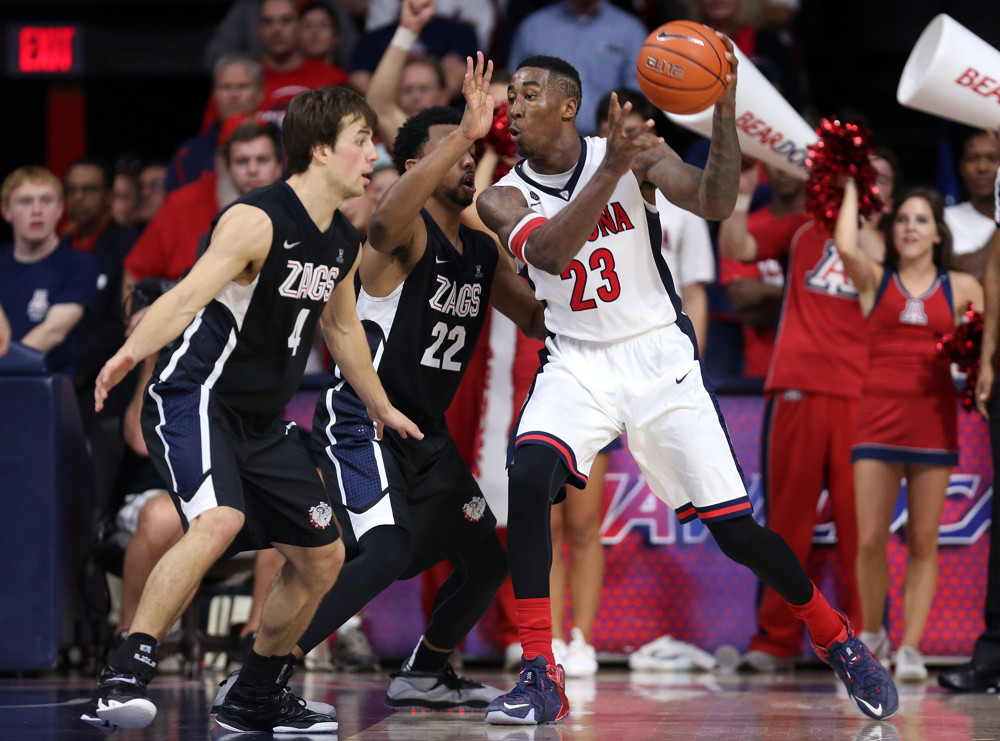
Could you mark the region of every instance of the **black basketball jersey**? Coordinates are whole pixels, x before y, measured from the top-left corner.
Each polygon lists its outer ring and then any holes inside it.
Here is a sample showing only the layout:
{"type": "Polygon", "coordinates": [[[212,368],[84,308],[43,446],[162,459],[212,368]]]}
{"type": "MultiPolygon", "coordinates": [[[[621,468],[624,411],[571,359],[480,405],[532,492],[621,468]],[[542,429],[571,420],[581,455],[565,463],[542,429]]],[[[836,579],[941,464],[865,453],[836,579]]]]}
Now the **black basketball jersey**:
{"type": "Polygon", "coordinates": [[[486,233],[461,226],[459,231],[463,252],[459,253],[427,212],[421,211],[428,235],[426,251],[403,283],[388,296],[375,299],[360,289],[356,308],[366,331],[375,367],[391,403],[414,420],[440,417],[451,403],[473,352],[488,312],[491,287],[499,258],[496,245],[486,233]]]}
{"type": "Polygon", "coordinates": [[[272,245],[257,277],[247,287],[232,281],[198,314],[179,339],[175,340],[162,355],[154,372],[161,382],[203,385],[236,410],[266,414],[281,414],[301,382],[318,321],[330,295],[355,262],[361,244],[358,232],[338,210],[326,232],[320,231],[291,187],[284,180],[249,192],[215,216],[212,231],[226,210],[237,203],[255,206],[267,213],[273,225],[272,245]]]}

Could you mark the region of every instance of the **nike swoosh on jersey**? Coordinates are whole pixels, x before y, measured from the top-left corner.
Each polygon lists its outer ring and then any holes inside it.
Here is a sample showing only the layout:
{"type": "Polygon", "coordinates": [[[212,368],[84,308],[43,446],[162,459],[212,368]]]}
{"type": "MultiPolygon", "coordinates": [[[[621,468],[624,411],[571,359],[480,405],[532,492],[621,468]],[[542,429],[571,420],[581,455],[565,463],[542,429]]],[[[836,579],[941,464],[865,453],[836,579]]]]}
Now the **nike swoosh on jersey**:
{"type": "Polygon", "coordinates": [[[689,375],[691,371],[689,369],[689,371],[679,378],[676,378],[675,381],[678,385],[679,384],[684,381],[685,378],[689,375]]]}
{"type": "Polygon", "coordinates": [[[445,259],[443,260],[439,258],[435,257],[435,262],[438,264],[447,264],[448,260],[445,259]]]}
{"type": "Polygon", "coordinates": [[[284,249],[290,249],[296,246],[302,242],[300,241],[295,242],[293,243],[289,243],[286,239],[283,244],[284,249]]]}

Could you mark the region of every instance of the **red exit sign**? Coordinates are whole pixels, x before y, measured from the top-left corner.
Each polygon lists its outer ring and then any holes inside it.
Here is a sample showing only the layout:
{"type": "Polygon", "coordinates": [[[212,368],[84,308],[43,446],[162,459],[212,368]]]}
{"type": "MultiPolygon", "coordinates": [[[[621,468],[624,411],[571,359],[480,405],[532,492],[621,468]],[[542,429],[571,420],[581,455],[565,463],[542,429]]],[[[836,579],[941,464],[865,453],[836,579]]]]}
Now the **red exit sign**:
{"type": "Polygon", "coordinates": [[[82,70],[82,31],[75,26],[27,25],[9,26],[8,37],[9,46],[8,61],[8,72],[19,76],[50,75],[78,75],[82,70]]]}

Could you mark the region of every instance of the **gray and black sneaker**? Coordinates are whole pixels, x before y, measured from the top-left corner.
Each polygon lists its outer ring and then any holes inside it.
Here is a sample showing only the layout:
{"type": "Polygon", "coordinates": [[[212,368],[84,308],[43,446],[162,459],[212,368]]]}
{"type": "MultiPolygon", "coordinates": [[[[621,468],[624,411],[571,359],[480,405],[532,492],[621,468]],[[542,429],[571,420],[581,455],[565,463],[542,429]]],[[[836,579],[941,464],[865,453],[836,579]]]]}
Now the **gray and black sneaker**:
{"type": "MultiPolygon", "coordinates": [[[[214,719],[216,717],[228,694],[230,689],[239,677],[240,670],[235,670],[222,682],[210,710],[210,717],[214,719]]],[[[312,712],[336,717],[336,710],[334,706],[323,702],[307,700],[297,696],[288,688],[284,686],[283,691],[292,695],[301,704],[308,710],[312,712]]]]}
{"type": "Polygon", "coordinates": [[[110,667],[105,667],[101,674],[97,691],[94,697],[94,703],[81,716],[81,720],[108,733],[114,732],[117,728],[138,729],[147,727],[154,719],[157,711],[155,704],[146,696],[146,683],[141,677],[130,674],[117,673],[110,667]]]}
{"type": "Polygon", "coordinates": [[[404,670],[392,674],[385,702],[388,707],[399,709],[444,710],[484,710],[493,699],[503,694],[503,690],[475,682],[457,675],[451,665],[447,664],[443,669],[437,672],[408,671],[404,670]]]}
{"type": "Polygon", "coordinates": [[[380,665],[371,645],[360,626],[347,623],[336,632],[336,644],[333,656],[336,667],[342,671],[363,673],[380,671],[380,665]]]}
{"type": "Polygon", "coordinates": [[[334,733],[339,725],[331,715],[310,711],[303,701],[286,688],[267,694],[261,695],[236,688],[228,692],[215,718],[217,724],[227,730],[239,732],[300,733],[334,733]]]}

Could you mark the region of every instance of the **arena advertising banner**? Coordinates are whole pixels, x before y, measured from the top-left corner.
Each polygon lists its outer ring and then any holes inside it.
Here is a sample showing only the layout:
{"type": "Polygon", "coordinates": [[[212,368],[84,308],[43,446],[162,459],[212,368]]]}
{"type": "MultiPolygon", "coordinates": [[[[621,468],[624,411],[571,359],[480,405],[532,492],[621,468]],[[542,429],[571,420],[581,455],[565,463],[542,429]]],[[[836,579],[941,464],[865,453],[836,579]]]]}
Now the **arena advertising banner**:
{"type": "MultiPolygon", "coordinates": [[[[605,547],[606,571],[593,642],[599,652],[626,653],[666,633],[712,652],[726,644],[745,652],[754,629],[758,582],[751,572],[725,558],[699,520],[681,526],[673,512],[651,492],[626,447],[614,452],[605,485],[601,534],[605,547]]],[[[920,650],[927,656],[968,656],[983,625],[982,610],[985,591],[992,490],[992,476],[987,425],[977,414],[959,411],[960,463],[953,472],[940,528],[939,585],[920,650]]],[[[366,626],[378,655],[399,656],[409,653],[424,625],[420,605],[420,578],[396,584],[364,608],[366,626]]],[[[765,399],[754,396],[724,396],[719,398],[758,521],[766,524],[766,506],[760,471],[760,435],[765,399]]],[[[854,566],[841,564],[835,550],[836,532],[825,492],[820,498],[813,533],[815,547],[807,566],[810,574],[836,605],[840,571],[854,566]]],[[[906,558],[905,483],[892,522],[889,554],[891,581],[888,612],[890,638],[896,646],[902,633],[902,587],[906,558]]],[[[498,657],[504,648],[496,642],[498,611],[491,609],[468,638],[463,649],[468,656],[498,657]]],[[[302,394],[289,410],[290,418],[308,426],[315,394],[302,394]]],[[[805,634],[802,654],[811,658],[805,634]]]]}

